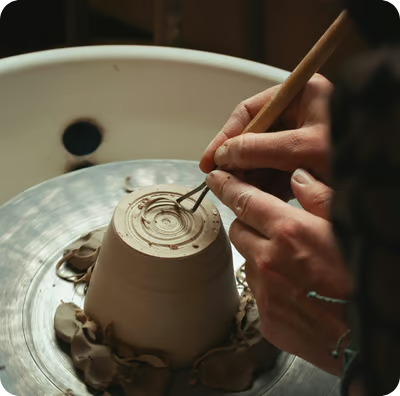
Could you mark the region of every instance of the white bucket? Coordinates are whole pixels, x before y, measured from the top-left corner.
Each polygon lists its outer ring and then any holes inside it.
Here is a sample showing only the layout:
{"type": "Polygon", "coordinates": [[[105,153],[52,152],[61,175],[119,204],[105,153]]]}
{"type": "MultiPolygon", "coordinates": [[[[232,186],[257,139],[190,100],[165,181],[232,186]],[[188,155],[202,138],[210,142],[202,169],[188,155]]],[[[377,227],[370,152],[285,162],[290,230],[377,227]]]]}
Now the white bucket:
{"type": "Polygon", "coordinates": [[[97,164],[115,161],[141,159],[178,159],[199,160],[204,149],[226,121],[234,108],[240,101],[282,81],[288,76],[287,72],[264,65],[227,56],[195,51],[171,48],[136,46],[97,46],[45,51],[0,60],[0,204],[27,188],[65,172],[71,164],[79,161],[66,151],[62,143],[62,135],[67,126],[78,119],[91,120],[103,130],[103,142],[95,153],[78,160],[89,160],[97,164]]]}

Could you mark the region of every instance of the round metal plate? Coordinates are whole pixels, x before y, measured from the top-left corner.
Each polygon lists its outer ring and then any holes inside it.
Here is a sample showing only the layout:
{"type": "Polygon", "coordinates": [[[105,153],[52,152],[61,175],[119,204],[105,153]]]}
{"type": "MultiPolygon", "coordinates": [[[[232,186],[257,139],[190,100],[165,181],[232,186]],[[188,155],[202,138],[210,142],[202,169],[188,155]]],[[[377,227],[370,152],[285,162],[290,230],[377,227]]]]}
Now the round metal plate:
{"type": "MultiPolygon", "coordinates": [[[[55,264],[61,257],[66,246],[84,234],[107,225],[118,202],[126,193],[124,189],[125,180],[129,175],[132,188],[155,184],[177,184],[194,187],[204,181],[204,175],[199,171],[197,163],[188,161],[166,161],[148,160],[114,163],[95,167],[71,173],[48,181],[24,192],[0,208],[0,368],[0,379],[7,390],[15,396],[55,396],[70,389],[78,396],[87,396],[92,394],[86,387],[75,370],[66,350],[58,343],[53,330],[53,316],[61,300],[83,305],[83,291],[55,276],[55,264]]],[[[337,394],[337,379],[296,357],[282,352],[275,367],[261,375],[251,390],[239,394],[243,396],[279,395],[292,396],[324,396],[337,394]]],[[[173,380],[170,396],[204,396],[223,395],[228,393],[189,386],[187,373],[181,373],[173,380]]],[[[225,207],[210,192],[209,196],[218,207],[227,230],[235,217],[231,211],[225,207]]],[[[235,269],[245,261],[233,248],[235,269]]]]}

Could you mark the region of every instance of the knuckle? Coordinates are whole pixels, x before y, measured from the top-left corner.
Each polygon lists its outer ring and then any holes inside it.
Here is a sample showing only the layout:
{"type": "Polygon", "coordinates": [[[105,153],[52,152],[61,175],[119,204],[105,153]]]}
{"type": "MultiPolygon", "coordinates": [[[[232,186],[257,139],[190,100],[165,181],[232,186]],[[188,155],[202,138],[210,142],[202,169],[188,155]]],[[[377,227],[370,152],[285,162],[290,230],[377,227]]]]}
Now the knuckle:
{"type": "Polygon", "coordinates": [[[235,108],[231,116],[234,119],[241,124],[243,128],[250,122],[251,118],[250,113],[248,109],[247,101],[241,101],[235,108]]]}
{"type": "Polygon", "coordinates": [[[330,193],[327,191],[321,191],[317,193],[313,196],[312,202],[312,206],[325,211],[329,210],[330,200],[330,193]]]}
{"type": "Polygon", "coordinates": [[[272,257],[264,256],[258,256],[254,258],[254,262],[258,272],[264,275],[270,271],[273,266],[273,260],[270,258],[272,257]]]}
{"type": "Polygon", "coordinates": [[[288,134],[286,146],[289,152],[294,153],[298,152],[299,150],[304,149],[304,136],[298,131],[294,131],[289,134],[288,134]]]}
{"type": "Polygon", "coordinates": [[[331,82],[323,76],[322,75],[317,73],[312,78],[307,84],[307,89],[308,89],[310,93],[317,97],[319,96],[324,97],[330,93],[333,88],[333,86],[331,82]]]}
{"type": "MultiPolygon", "coordinates": [[[[300,129],[289,133],[288,134],[284,142],[285,151],[289,154],[293,156],[293,158],[302,159],[305,163],[312,164],[318,164],[325,159],[329,150],[329,140],[327,136],[321,132],[320,128],[311,128],[307,130],[300,129]]],[[[306,166],[303,164],[295,163],[294,167],[291,161],[290,167],[293,167],[297,168],[301,166],[306,166]]]]}
{"type": "Polygon", "coordinates": [[[231,143],[228,150],[229,154],[230,161],[234,166],[239,167],[245,167],[247,162],[248,162],[249,158],[250,147],[248,139],[245,139],[245,135],[241,135],[236,138],[232,139],[231,143]]]}
{"type": "Polygon", "coordinates": [[[276,225],[275,230],[275,236],[278,241],[285,242],[291,241],[297,238],[301,232],[301,223],[294,219],[284,219],[286,220],[282,221],[276,225]]]}
{"type": "Polygon", "coordinates": [[[235,108],[233,114],[237,115],[238,114],[244,114],[242,113],[246,112],[246,105],[245,107],[244,101],[241,101],[235,108]]]}
{"type": "Polygon", "coordinates": [[[234,211],[237,216],[242,219],[247,217],[249,212],[253,206],[253,202],[254,200],[250,192],[245,190],[236,195],[233,202],[234,206],[234,211]]]}
{"type": "Polygon", "coordinates": [[[319,86],[317,87],[323,88],[330,87],[332,84],[328,79],[321,74],[319,73],[315,73],[313,77],[311,78],[310,83],[312,85],[319,86]]]}

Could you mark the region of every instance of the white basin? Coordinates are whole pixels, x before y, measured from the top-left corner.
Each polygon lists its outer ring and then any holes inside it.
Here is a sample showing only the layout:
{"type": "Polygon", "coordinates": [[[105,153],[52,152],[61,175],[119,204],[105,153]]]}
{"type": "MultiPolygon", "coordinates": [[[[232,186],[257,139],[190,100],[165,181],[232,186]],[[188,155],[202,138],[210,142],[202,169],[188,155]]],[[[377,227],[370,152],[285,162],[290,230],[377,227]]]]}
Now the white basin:
{"type": "Polygon", "coordinates": [[[288,76],[287,72],[261,64],[221,55],[181,49],[137,46],[97,46],[45,51],[0,60],[0,204],[27,188],[38,183],[61,174],[72,164],[84,159],[97,163],[137,159],[178,159],[199,160],[204,149],[225,122],[238,102],[250,96],[282,81],[288,76]],[[66,126],[79,119],[91,119],[103,129],[103,142],[95,153],[78,159],[65,150],[61,138],[66,126]]]}

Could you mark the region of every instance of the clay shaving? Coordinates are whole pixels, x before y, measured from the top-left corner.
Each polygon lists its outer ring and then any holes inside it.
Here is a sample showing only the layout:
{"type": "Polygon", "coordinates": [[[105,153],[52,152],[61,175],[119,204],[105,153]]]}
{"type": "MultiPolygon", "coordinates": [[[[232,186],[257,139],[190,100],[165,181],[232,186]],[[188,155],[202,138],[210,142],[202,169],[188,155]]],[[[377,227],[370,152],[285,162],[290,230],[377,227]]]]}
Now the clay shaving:
{"type": "Polygon", "coordinates": [[[89,283],[97,258],[99,254],[104,234],[104,230],[97,230],[82,237],[70,245],[64,250],[64,254],[61,260],[56,264],[56,273],[59,278],[72,282],[75,284],[84,283],[89,283]],[[67,275],[62,272],[64,265],[69,267],[72,271],[67,275]]]}
{"type": "MultiPolygon", "coordinates": [[[[157,396],[165,395],[172,375],[172,370],[169,365],[168,358],[161,353],[153,354],[148,353],[142,354],[134,348],[118,341],[114,338],[111,325],[106,328],[104,332],[96,323],[88,318],[79,307],[72,303],[63,303],[58,308],[55,315],[54,324],[55,330],[58,337],[71,345],[71,355],[74,365],[83,372],[86,384],[98,390],[105,390],[112,385],[120,385],[128,396],[148,395],[157,396]]],[[[237,315],[232,335],[225,345],[209,351],[193,363],[191,385],[201,385],[211,388],[235,392],[243,391],[251,387],[258,371],[262,368],[270,368],[274,364],[279,351],[261,337],[259,317],[254,300],[246,292],[242,292],[240,309],[237,315]]]]}
{"type": "Polygon", "coordinates": [[[74,366],[83,373],[86,384],[97,390],[105,391],[111,385],[119,385],[124,389],[127,396],[149,395],[162,396],[168,385],[171,374],[168,364],[162,357],[151,355],[141,355],[131,347],[120,343],[113,337],[111,325],[103,332],[96,323],[86,316],[78,306],[72,303],[62,303],[56,310],[54,321],[55,330],[58,337],[71,345],[71,355],[74,366]]]}
{"type": "Polygon", "coordinates": [[[128,176],[125,178],[124,185],[124,191],[127,193],[131,193],[135,190],[130,186],[131,178],[132,177],[128,176]]]}

